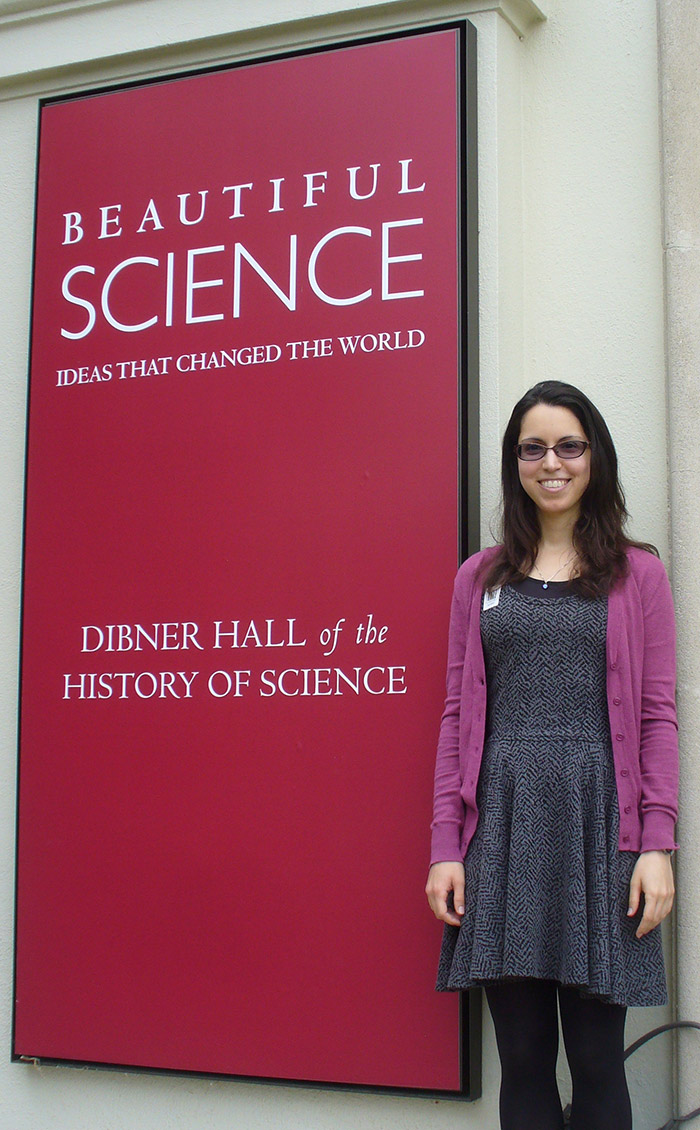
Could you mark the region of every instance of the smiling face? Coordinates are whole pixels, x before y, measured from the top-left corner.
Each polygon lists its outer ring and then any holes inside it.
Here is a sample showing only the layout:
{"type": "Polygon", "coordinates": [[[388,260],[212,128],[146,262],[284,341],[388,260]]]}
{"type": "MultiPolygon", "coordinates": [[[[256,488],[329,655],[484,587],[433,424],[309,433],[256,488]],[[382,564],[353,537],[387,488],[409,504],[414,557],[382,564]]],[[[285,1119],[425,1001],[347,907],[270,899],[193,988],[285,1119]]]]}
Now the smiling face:
{"type": "MultiPolygon", "coordinates": [[[[548,450],[543,458],[535,461],[517,460],[520,484],[536,505],[541,516],[567,514],[575,523],[580,511],[580,501],[590,481],[591,452],[588,447],[582,456],[572,459],[559,458],[553,450],[548,450]]],[[[522,418],[518,442],[538,442],[550,448],[566,439],[588,440],[577,417],[568,408],[540,403],[529,409],[522,418]]]]}

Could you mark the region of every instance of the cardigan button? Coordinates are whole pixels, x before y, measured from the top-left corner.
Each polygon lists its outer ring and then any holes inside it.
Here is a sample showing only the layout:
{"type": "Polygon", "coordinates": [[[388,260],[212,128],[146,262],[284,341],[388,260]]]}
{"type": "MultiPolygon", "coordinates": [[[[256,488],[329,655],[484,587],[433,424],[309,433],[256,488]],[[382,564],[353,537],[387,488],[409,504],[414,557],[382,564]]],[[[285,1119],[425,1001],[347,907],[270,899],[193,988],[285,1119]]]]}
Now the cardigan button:
{"type": "Polygon", "coordinates": [[[616,696],[613,700],[613,704],[616,705],[620,705],[621,703],[621,698],[617,697],[616,696]]]}
{"type": "Polygon", "coordinates": [[[623,841],[624,843],[628,843],[630,838],[629,835],[624,835],[623,837],[623,841]]]}
{"type": "Polygon", "coordinates": [[[610,667],[611,670],[615,670],[617,669],[617,665],[615,662],[611,662],[610,667]]]}
{"type": "Polygon", "coordinates": [[[629,770],[625,768],[624,767],[621,771],[621,776],[626,778],[629,774],[629,770]]]}
{"type": "Polygon", "coordinates": [[[620,741],[624,740],[624,734],[620,733],[616,733],[616,740],[620,741]]]}
{"type": "Polygon", "coordinates": [[[625,807],[624,805],[624,811],[627,815],[628,814],[631,812],[631,807],[630,805],[626,805],[625,807]]]}

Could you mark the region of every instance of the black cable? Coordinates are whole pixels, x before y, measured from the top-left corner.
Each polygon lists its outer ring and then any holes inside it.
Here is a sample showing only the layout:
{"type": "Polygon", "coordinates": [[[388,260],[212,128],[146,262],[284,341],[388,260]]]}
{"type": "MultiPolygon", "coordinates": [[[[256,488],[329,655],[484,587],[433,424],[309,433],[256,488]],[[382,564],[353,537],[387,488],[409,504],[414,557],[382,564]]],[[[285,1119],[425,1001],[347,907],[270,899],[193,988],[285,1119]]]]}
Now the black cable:
{"type": "MultiPolygon", "coordinates": [[[[700,1022],[686,1021],[681,1020],[662,1025],[648,1032],[634,1042],[625,1050],[624,1055],[625,1060],[642,1046],[656,1036],[671,1030],[686,1028],[692,1028],[700,1030],[700,1022]]],[[[700,1116],[700,1106],[694,1110],[687,1114],[676,1118],[672,1118],[658,1130],[677,1130],[682,1124],[700,1116]]]]}
{"type": "MultiPolygon", "coordinates": [[[[624,1052],[624,1060],[628,1059],[633,1053],[656,1036],[672,1030],[684,1028],[692,1028],[700,1030],[700,1023],[691,1021],[674,1021],[660,1026],[648,1032],[631,1044],[624,1052]]],[[[686,1123],[700,1115],[700,1106],[687,1114],[676,1118],[672,1118],[658,1130],[679,1130],[682,1124],[686,1123]]],[[[569,1121],[571,1108],[570,1104],[563,1110],[565,1126],[569,1126],[569,1121]]]]}
{"type": "MultiPolygon", "coordinates": [[[[625,1060],[639,1048],[656,1036],[670,1030],[685,1028],[691,1028],[700,1029],[700,1023],[691,1021],[675,1021],[658,1027],[648,1032],[634,1042],[625,1050],[624,1055],[625,1060]]],[[[666,1130],[665,1126],[660,1130],[666,1130]]]]}

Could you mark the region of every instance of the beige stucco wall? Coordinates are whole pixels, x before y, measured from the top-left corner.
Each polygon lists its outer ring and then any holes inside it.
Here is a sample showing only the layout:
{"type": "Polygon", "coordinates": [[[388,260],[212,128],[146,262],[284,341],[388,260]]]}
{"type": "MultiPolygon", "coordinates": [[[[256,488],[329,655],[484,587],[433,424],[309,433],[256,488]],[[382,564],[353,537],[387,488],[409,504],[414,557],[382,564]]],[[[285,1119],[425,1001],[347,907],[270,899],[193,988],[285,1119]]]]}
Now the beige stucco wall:
{"type": "MultiPolygon", "coordinates": [[[[0,582],[0,966],[1,995],[0,1130],[145,1130],[240,1127],[248,1128],[399,1127],[434,1130],[454,1124],[486,1130],[495,1129],[498,1073],[490,1021],[485,1021],[484,1099],[458,1110],[452,1102],[53,1068],[36,1069],[8,1063],[10,1041],[17,668],[24,434],[37,106],[39,96],[365,33],[469,14],[479,33],[481,421],[484,541],[497,503],[499,435],[513,401],[527,385],[547,376],[579,382],[606,414],[616,438],[636,534],[655,542],[669,561],[666,386],[664,371],[664,280],[656,18],[655,0],[611,4],[606,0],[492,0],[388,0],[230,0],[62,0],[0,0],[0,237],[4,266],[0,281],[3,362],[0,368],[0,488],[3,504],[0,582]]],[[[671,1114],[669,1049],[659,1046],[630,1068],[638,1130],[656,1130],[671,1114]]],[[[674,538],[697,538],[687,501],[674,508],[674,538]]],[[[640,1009],[629,1020],[630,1037],[666,1016],[640,1009]]],[[[681,925],[691,939],[698,913],[691,900],[681,925]]],[[[675,415],[672,399],[671,428],[685,426],[684,406],[675,415]]],[[[671,462],[677,483],[693,467],[671,462]]],[[[687,807],[683,835],[693,835],[693,811],[687,807]]],[[[688,383],[682,405],[697,407],[688,383]]],[[[674,552],[674,574],[678,585],[680,555],[674,552]]],[[[684,697],[692,695],[690,668],[684,697]]]]}
{"type": "MultiPolygon", "coordinates": [[[[676,863],[680,896],[677,916],[678,1014],[681,1019],[700,1019],[700,979],[698,975],[698,923],[700,916],[700,886],[697,874],[700,840],[697,814],[700,809],[700,765],[696,736],[700,730],[700,653],[697,644],[700,621],[700,581],[697,565],[700,555],[700,471],[691,453],[700,428],[700,150],[697,139],[700,128],[700,10],[694,0],[659,0],[664,208],[664,241],[669,411],[672,574],[678,610],[679,669],[678,698],[683,737],[680,834],[683,844],[676,863]]],[[[678,1045],[679,1113],[686,1113],[700,1104],[698,1083],[700,1052],[696,1032],[682,1032],[678,1045]]]]}

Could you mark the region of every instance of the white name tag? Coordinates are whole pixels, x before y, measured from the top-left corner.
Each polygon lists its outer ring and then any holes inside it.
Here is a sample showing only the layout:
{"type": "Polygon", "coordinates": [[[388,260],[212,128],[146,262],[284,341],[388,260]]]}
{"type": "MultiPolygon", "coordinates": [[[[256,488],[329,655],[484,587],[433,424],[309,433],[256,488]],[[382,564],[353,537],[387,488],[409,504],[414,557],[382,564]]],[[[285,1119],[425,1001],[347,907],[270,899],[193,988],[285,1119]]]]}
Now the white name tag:
{"type": "Polygon", "coordinates": [[[500,586],[490,592],[485,592],[483,600],[483,610],[487,610],[498,605],[500,597],[501,588],[500,586]]]}

